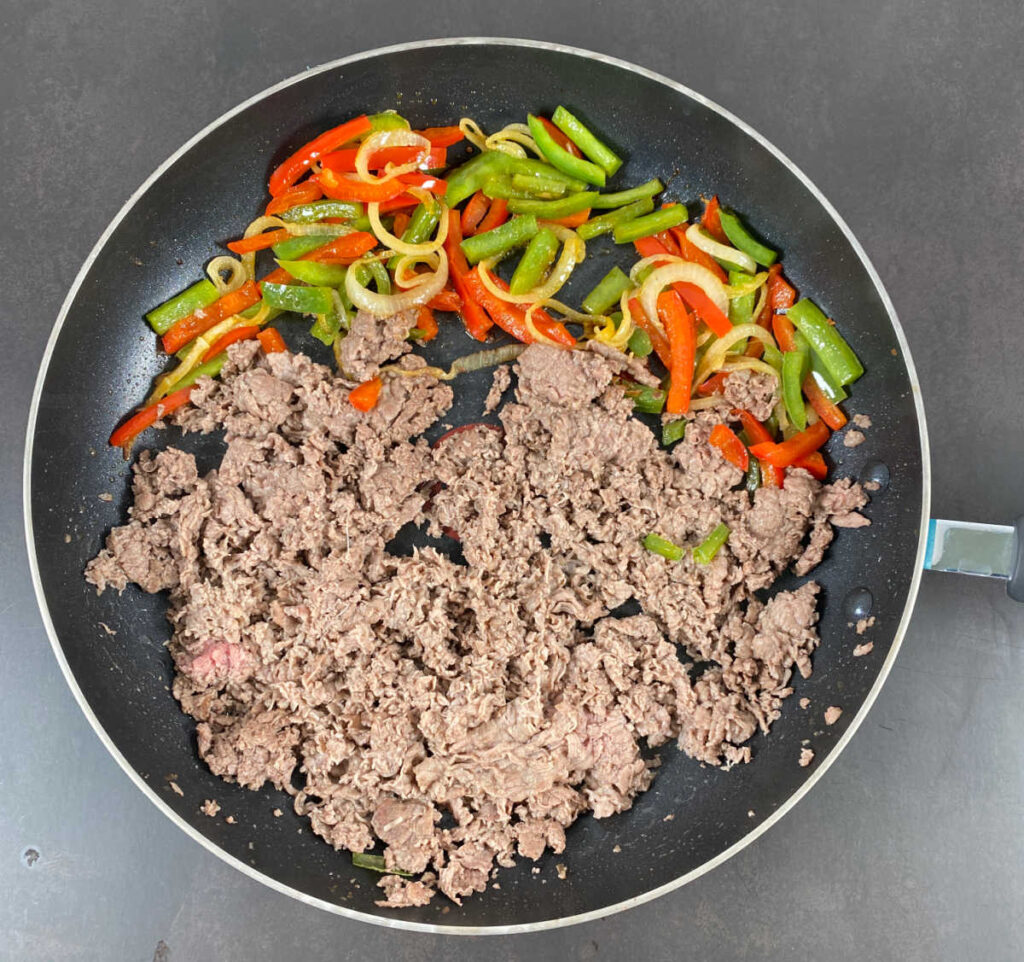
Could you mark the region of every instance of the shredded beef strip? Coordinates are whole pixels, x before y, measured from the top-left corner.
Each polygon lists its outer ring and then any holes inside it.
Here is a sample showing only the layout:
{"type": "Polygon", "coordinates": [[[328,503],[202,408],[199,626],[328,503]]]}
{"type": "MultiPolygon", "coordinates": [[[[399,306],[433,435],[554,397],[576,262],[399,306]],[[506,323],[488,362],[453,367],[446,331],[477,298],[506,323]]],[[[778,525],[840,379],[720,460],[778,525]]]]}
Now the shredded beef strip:
{"type": "MultiPolygon", "coordinates": [[[[381,843],[387,866],[424,875],[412,880],[387,875],[380,883],[388,906],[424,905],[438,889],[454,901],[484,889],[494,866],[564,850],[566,828],[585,811],[602,818],[627,809],[655,775],[639,748],[674,742],[698,762],[726,766],[750,760],[749,739],[778,718],[794,672],[810,675],[818,588],[813,581],[763,602],[755,596],[791,564],[803,574],[819,561],[836,525],[857,526],[866,495],[849,481],[823,486],[801,470],[790,472],[784,489],[743,490],[741,473],[706,442],[712,426],[727,413],[700,412],[671,453],[661,448],[614,381],[624,367],[598,353],[531,346],[518,358],[515,400],[500,411],[503,432],[479,425],[452,433],[432,450],[418,435],[450,410],[452,390],[428,376],[386,378],[378,405],[366,414],[350,406],[344,380],[301,354],[262,354],[254,341],[232,345],[221,380],[202,379],[176,420],[187,431],[226,430],[221,466],[200,478],[192,456],[174,448],[141,455],[135,467],[130,521],[112,532],[85,575],[98,588],[168,591],[175,698],[195,720],[200,754],[214,773],[255,790],[267,782],[294,795],[295,808],[335,848],[361,852],[381,843]],[[671,562],[642,548],[641,537],[653,531],[685,547],[698,543],[721,521],[733,534],[710,565],[671,562]],[[458,535],[466,564],[457,564],[433,546],[394,556],[387,544],[409,522],[458,535]],[[619,619],[608,612],[634,598],[644,613],[619,619]]],[[[376,336],[357,319],[345,374],[361,378],[395,355],[402,318],[376,336]]],[[[771,379],[731,375],[731,400],[758,414],[773,401],[771,379]]],[[[414,371],[424,361],[404,354],[399,365],[414,371]]]]}

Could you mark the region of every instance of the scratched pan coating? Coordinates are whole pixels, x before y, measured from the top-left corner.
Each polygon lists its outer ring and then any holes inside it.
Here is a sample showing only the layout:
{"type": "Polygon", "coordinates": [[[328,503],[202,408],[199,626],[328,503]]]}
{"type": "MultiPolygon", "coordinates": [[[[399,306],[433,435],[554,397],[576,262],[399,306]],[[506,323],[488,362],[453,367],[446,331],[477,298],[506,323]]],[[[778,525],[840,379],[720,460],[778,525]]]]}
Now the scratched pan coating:
{"type": "MultiPolygon", "coordinates": [[[[387,925],[465,933],[526,931],[608,914],[677,887],[724,860],[772,823],[806,791],[849,739],[888,672],[916,594],[928,497],[927,445],[913,365],[890,303],[864,253],[827,202],[794,166],[757,134],[692,91],[636,67],[585,52],[534,43],[475,39],[415,44],[375,51],[309,71],[257,96],[203,131],[159,169],[122,210],[82,269],[54,330],[40,373],[29,426],[24,488],[29,549],[40,605],[58,659],[90,722],[120,764],[152,801],[196,840],[264,884],[325,909],[387,925]],[[81,575],[111,526],[124,521],[130,467],[104,443],[112,425],[143,396],[160,363],[141,315],[197,278],[202,265],[263,208],[268,170],[316,133],[355,114],[397,108],[417,127],[448,124],[470,114],[489,131],[532,111],[548,113],[560,102],[579,114],[629,159],[613,183],[625,185],[671,176],[670,193],[687,202],[717,192],[783,249],[786,271],[798,288],[838,319],[868,369],[846,407],[872,417],[866,444],[847,450],[836,437],[826,451],[838,474],[869,478],[885,467],[890,480],[867,509],[871,528],[841,532],[814,577],[822,586],[821,647],[810,680],[800,680],[769,737],[754,736],[754,763],[727,771],[702,766],[668,746],[652,789],[637,798],[632,810],[609,819],[582,818],[569,830],[566,853],[500,872],[500,888],[467,899],[460,909],[440,895],[427,907],[396,911],[377,908],[375,878],[315,836],[276,789],[249,791],[213,776],[197,756],[193,723],[171,698],[165,599],[131,588],[98,596],[81,575]],[[853,589],[869,591],[877,624],[861,639],[851,627],[853,589]],[[845,709],[837,725],[824,727],[821,710],[834,703],[845,709]],[[805,738],[814,746],[815,762],[805,769],[796,762],[805,738]],[[220,801],[220,818],[198,813],[207,797],[220,801]],[[852,648],[862,640],[874,641],[872,654],[855,659],[852,648]],[[173,774],[183,794],[173,793],[166,778],[173,774]],[[811,698],[811,711],[797,708],[802,696],[811,698]],[[558,880],[556,862],[567,867],[567,879],[558,880]]],[[[569,302],[577,301],[614,262],[627,267],[631,252],[599,240],[571,283],[569,302]]],[[[479,419],[489,372],[459,378],[451,424],[479,419]]],[[[149,443],[182,443],[208,470],[220,456],[219,438],[181,439],[173,428],[149,443]]],[[[454,322],[430,348],[430,359],[448,361],[475,346],[454,322]]],[[[284,329],[290,344],[328,362],[327,352],[296,323],[284,329]]]]}

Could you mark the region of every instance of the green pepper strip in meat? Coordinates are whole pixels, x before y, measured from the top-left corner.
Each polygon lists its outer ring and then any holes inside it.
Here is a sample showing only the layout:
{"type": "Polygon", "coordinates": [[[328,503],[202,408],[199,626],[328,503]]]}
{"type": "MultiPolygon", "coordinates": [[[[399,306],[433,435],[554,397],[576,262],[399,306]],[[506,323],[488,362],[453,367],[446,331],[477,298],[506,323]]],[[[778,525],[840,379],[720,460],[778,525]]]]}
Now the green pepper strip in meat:
{"type": "Polygon", "coordinates": [[[685,435],[687,421],[681,418],[669,422],[663,425],[662,432],[662,446],[668,447],[682,439],[685,435]]]}
{"type": "Polygon", "coordinates": [[[517,296],[525,294],[537,286],[556,258],[560,245],[557,236],[547,227],[538,231],[529,242],[510,280],[509,289],[511,294],[517,296]]]}
{"type": "Polygon", "coordinates": [[[549,220],[557,220],[590,208],[594,199],[599,196],[596,192],[579,192],[554,200],[544,200],[529,198],[513,198],[508,201],[508,210],[514,214],[532,214],[540,219],[549,220]]]}
{"type": "Polygon", "coordinates": [[[159,335],[165,334],[175,322],[191,315],[197,310],[208,306],[223,296],[209,279],[203,279],[144,315],[152,328],[159,335]]]}
{"type": "Polygon", "coordinates": [[[634,400],[634,411],[638,413],[659,414],[664,410],[666,395],[664,391],[645,385],[636,390],[632,388],[625,393],[634,400]]]}
{"type": "Polygon", "coordinates": [[[693,549],[693,558],[696,563],[704,565],[711,563],[721,547],[726,543],[730,533],[729,527],[721,522],[707,537],[702,543],[693,549]]]}
{"type": "Polygon", "coordinates": [[[513,218],[496,228],[464,239],[461,244],[461,248],[469,262],[475,264],[482,260],[500,256],[508,251],[525,243],[538,232],[537,218],[532,215],[521,215],[513,218]]]}
{"type": "Polygon", "coordinates": [[[676,562],[682,559],[683,555],[683,549],[672,542],[654,533],[650,533],[642,539],[642,544],[647,550],[660,555],[670,561],[676,562]]]}
{"type": "Polygon", "coordinates": [[[630,243],[634,241],[684,223],[688,218],[687,208],[681,204],[676,204],[670,207],[663,208],[641,217],[618,224],[613,231],[614,243],[621,244],[630,243]]]}
{"type": "Polygon", "coordinates": [[[606,182],[606,171],[596,164],[572,155],[556,142],[549,131],[536,116],[530,114],[527,118],[530,133],[544,157],[552,166],[569,176],[602,188],[606,182]]]}
{"type": "Polygon", "coordinates": [[[647,332],[640,328],[636,328],[631,335],[627,345],[628,349],[634,356],[643,358],[649,356],[653,350],[653,345],[647,332]]]}
{"type": "Polygon", "coordinates": [[[787,310],[787,316],[801,333],[807,338],[813,351],[820,357],[825,368],[839,386],[844,386],[858,379],[864,372],[863,366],[850,346],[828,321],[823,312],[809,299],[803,298],[787,310]]]}
{"type": "Polygon", "coordinates": [[[635,286],[626,273],[616,266],[610,270],[584,299],[581,306],[586,313],[594,315],[604,315],[610,307],[619,303],[622,295],[635,286]]]}
{"type": "Polygon", "coordinates": [[[594,135],[581,121],[562,106],[558,106],[552,116],[552,122],[581,150],[583,154],[605,171],[608,176],[612,175],[622,166],[623,160],[594,135]]]}
{"type": "MultiPolygon", "coordinates": [[[[650,196],[644,197],[618,209],[605,214],[590,218],[576,229],[578,235],[585,240],[589,240],[600,235],[611,231],[618,225],[638,218],[653,211],[654,203],[650,196]]],[[[597,194],[599,199],[604,195],[597,194]]]]}
{"type": "Polygon", "coordinates": [[[730,211],[720,210],[719,215],[722,228],[731,244],[736,248],[754,259],[757,263],[767,267],[772,265],[776,261],[778,253],[762,244],[753,237],[735,214],[730,211]]]}

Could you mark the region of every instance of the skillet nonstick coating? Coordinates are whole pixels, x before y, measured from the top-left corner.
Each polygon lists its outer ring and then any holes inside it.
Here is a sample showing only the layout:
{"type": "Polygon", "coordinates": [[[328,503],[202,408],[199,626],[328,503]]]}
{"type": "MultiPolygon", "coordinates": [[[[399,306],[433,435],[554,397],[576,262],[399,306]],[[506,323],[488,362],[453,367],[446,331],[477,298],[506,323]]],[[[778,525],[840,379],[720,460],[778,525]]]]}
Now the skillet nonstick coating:
{"type": "MultiPolygon", "coordinates": [[[[777,155],[725,116],[676,87],[616,63],[557,48],[494,41],[393,48],[311,73],[243,107],[180,153],[123,216],[80,277],[41,377],[26,472],[30,533],[42,609],[51,621],[55,648],[101,735],[150,795],[215,850],[289,894],[391,924],[510,930],[608,911],[707,868],[799,794],[873,697],[916,589],[921,520],[928,494],[921,428],[910,361],[865,259],[804,181],[777,155]],[[800,290],[820,302],[854,343],[869,373],[857,384],[847,410],[869,414],[874,424],[863,446],[847,450],[836,437],[827,452],[841,474],[892,479],[867,508],[871,528],[841,533],[814,577],[823,587],[822,639],[810,680],[800,680],[769,738],[753,738],[754,763],[727,772],[703,766],[667,747],[654,786],[628,812],[604,821],[585,816],[569,832],[566,853],[541,859],[538,876],[527,861],[499,874],[500,887],[468,899],[460,909],[439,896],[426,908],[397,911],[375,908],[375,875],[352,868],[348,854],[335,852],[291,812],[288,796],[271,789],[251,792],[214,777],[197,758],[193,725],[171,697],[165,599],[130,589],[97,597],[81,575],[110,527],[124,521],[130,467],[104,443],[113,423],[142,398],[160,363],[142,314],[196,279],[203,264],[263,208],[268,169],[314,134],[359,112],[397,108],[416,126],[447,124],[470,115],[490,131],[531,111],[549,113],[559,102],[571,107],[629,158],[614,182],[629,186],[653,176],[671,177],[671,194],[687,203],[716,191],[784,250],[786,271],[800,290]],[[858,593],[867,588],[878,623],[861,639],[852,630],[858,593]],[[845,710],[837,725],[824,727],[821,711],[835,703],[845,710]],[[809,769],[796,764],[804,738],[817,754],[809,769]],[[875,642],[872,655],[854,659],[852,649],[862,639],[875,642]],[[198,813],[203,799],[219,800],[220,818],[198,813]],[[559,861],[569,870],[565,882],[555,875],[559,861]],[[800,696],[812,699],[809,711],[798,709],[800,696]],[[169,789],[171,775],[184,794],[169,789]]],[[[596,241],[567,298],[573,303],[614,263],[628,264],[632,252],[596,241]]],[[[479,374],[459,382],[452,424],[478,419],[490,375],[479,374]]],[[[474,348],[454,323],[431,351],[450,357],[474,348]]],[[[217,438],[181,441],[199,456],[201,471],[215,465],[221,448],[217,438]]],[[[326,361],[329,355],[295,324],[285,331],[291,343],[326,361]]],[[[173,430],[148,443],[179,442],[173,430]]]]}

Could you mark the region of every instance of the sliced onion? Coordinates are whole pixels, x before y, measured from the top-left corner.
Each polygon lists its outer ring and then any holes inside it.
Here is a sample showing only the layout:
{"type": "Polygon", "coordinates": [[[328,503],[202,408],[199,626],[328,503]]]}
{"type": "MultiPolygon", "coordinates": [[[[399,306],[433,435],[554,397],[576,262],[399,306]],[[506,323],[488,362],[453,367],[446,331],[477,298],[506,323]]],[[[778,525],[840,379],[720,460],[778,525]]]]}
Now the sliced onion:
{"type": "Polygon", "coordinates": [[[723,285],[716,275],[703,266],[688,262],[679,261],[656,268],[643,283],[640,290],[640,302],[648,318],[657,319],[657,298],[664,288],[675,283],[692,283],[699,286],[724,315],[728,313],[728,299],[723,285]]]}
{"type": "Polygon", "coordinates": [[[559,225],[549,225],[549,228],[563,244],[562,250],[558,260],[543,283],[522,295],[513,295],[496,284],[490,274],[496,259],[491,259],[481,262],[479,272],[482,283],[493,295],[506,302],[517,304],[531,304],[547,300],[557,293],[566,282],[575,267],[585,259],[586,253],[585,243],[574,231],[559,225]]]}
{"type": "MultiPolygon", "coordinates": [[[[694,382],[700,384],[715,371],[723,369],[730,347],[747,338],[753,337],[772,347],[776,347],[776,343],[771,333],[757,324],[749,323],[735,326],[726,336],[717,339],[709,348],[700,362],[694,382]]],[[[777,371],[755,358],[746,358],[742,360],[756,361],[765,366],[777,377],[777,371]]]]}
{"type": "Polygon", "coordinates": [[[426,255],[399,255],[393,274],[393,279],[397,287],[404,290],[414,287],[419,283],[418,278],[422,275],[413,268],[419,265],[425,265],[429,271],[436,271],[438,264],[437,254],[434,252],[426,255]]]}
{"type": "Polygon", "coordinates": [[[222,255],[212,259],[207,266],[206,273],[221,295],[233,292],[243,285],[247,278],[245,267],[242,261],[228,255],[222,255]],[[225,272],[229,275],[227,279],[223,276],[225,272]]]}
{"type": "Polygon", "coordinates": [[[750,274],[755,274],[757,270],[757,264],[750,256],[732,247],[718,242],[709,236],[696,224],[692,224],[686,231],[686,238],[697,247],[717,260],[724,261],[750,274]]]}
{"type": "Polygon", "coordinates": [[[562,316],[567,320],[585,325],[593,324],[602,320],[602,316],[592,315],[581,312],[574,309],[562,302],[553,298],[548,298],[538,302],[538,306],[547,309],[553,310],[562,316]]]}
{"type": "Polygon", "coordinates": [[[696,411],[715,408],[728,403],[721,395],[712,395],[707,397],[700,397],[692,399],[689,406],[689,411],[696,411]]]}
{"type": "Polygon", "coordinates": [[[409,130],[400,129],[375,132],[363,141],[357,151],[355,159],[355,169],[359,180],[370,183],[385,183],[401,175],[415,171],[431,149],[430,141],[422,135],[409,130]],[[393,166],[389,164],[384,175],[379,177],[371,174],[368,167],[370,158],[379,150],[395,146],[411,146],[420,148],[420,153],[414,161],[403,165],[393,166]]]}
{"type": "Polygon", "coordinates": [[[669,254],[662,254],[645,257],[637,262],[630,268],[629,278],[635,282],[640,273],[649,266],[662,266],[673,263],[685,263],[684,259],[678,256],[669,254]]]}
{"type": "Polygon", "coordinates": [[[440,210],[439,225],[434,239],[428,242],[417,244],[408,243],[387,230],[383,225],[380,218],[380,204],[376,202],[369,202],[366,208],[372,231],[378,240],[393,251],[402,254],[413,256],[420,256],[434,253],[443,245],[448,233],[450,219],[448,215],[448,208],[439,202],[440,210]]]}
{"type": "Polygon", "coordinates": [[[430,376],[446,381],[452,380],[459,375],[509,362],[515,359],[527,348],[527,344],[517,343],[505,345],[501,347],[477,352],[457,358],[448,370],[432,366],[426,366],[414,368],[403,368],[396,365],[388,365],[380,368],[380,373],[384,373],[407,377],[430,376]]]}
{"type": "Polygon", "coordinates": [[[760,272],[752,277],[748,280],[735,285],[730,284],[724,285],[727,295],[730,300],[745,296],[754,292],[765,286],[768,275],[768,272],[760,272]]]}
{"type": "Polygon", "coordinates": [[[768,294],[766,285],[763,285],[760,289],[757,302],[751,315],[752,319],[756,321],[760,316],[765,306],[768,294]]]}
{"type": "Polygon", "coordinates": [[[431,274],[416,274],[417,283],[399,294],[383,295],[370,291],[359,283],[356,278],[358,271],[351,269],[347,271],[345,283],[346,292],[351,302],[357,307],[379,318],[389,317],[408,309],[427,303],[442,290],[448,279],[448,257],[442,248],[436,252],[438,259],[438,268],[431,274]]]}
{"type": "Polygon", "coordinates": [[[526,158],[526,147],[538,157],[543,159],[543,155],[529,131],[528,125],[520,123],[510,123],[501,130],[487,137],[484,142],[485,149],[498,150],[522,158],[526,158]]]}
{"type": "Polygon", "coordinates": [[[722,370],[729,371],[750,370],[771,375],[777,380],[779,379],[779,372],[773,367],[762,360],[757,358],[741,356],[735,356],[726,359],[722,366],[722,370]]]}
{"type": "Polygon", "coordinates": [[[487,151],[486,140],[486,136],[478,124],[472,118],[464,117],[459,120],[458,126],[467,141],[482,152],[487,151]]]}

